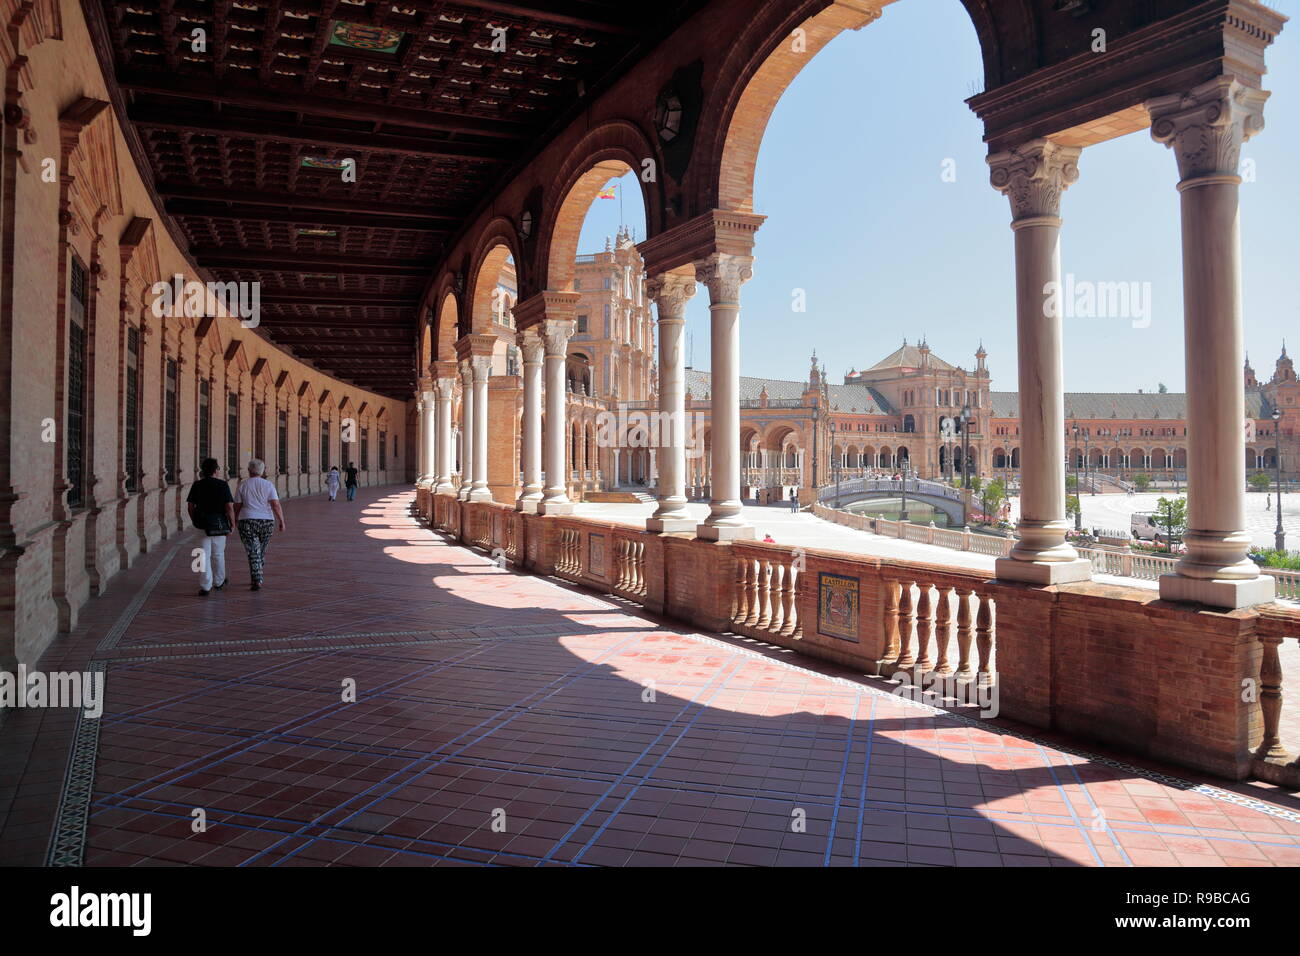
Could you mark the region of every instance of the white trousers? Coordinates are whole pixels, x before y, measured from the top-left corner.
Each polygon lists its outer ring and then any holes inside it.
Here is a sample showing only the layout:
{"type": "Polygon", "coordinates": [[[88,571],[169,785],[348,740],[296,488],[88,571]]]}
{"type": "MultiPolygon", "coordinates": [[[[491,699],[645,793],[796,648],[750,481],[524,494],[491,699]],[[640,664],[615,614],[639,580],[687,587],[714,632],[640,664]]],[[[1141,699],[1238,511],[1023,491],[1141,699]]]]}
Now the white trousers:
{"type": "Polygon", "coordinates": [[[225,555],[227,536],[206,536],[202,537],[203,563],[203,570],[201,578],[201,588],[208,591],[213,587],[214,581],[219,584],[224,584],[226,580],[225,555]]]}

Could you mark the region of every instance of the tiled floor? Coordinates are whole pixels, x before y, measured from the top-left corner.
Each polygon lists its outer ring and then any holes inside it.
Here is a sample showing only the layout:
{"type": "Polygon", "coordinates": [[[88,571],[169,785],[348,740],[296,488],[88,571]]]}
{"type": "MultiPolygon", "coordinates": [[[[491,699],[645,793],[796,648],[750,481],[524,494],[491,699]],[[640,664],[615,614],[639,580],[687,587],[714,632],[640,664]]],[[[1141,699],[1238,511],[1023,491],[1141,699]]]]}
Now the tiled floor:
{"type": "Polygon", "coordinates": [[[46,656],[43,669],[106,667],[109,704],[98,722],[63,711],[16,711],[0,734],[0,863],[344,865],[1247,865],[1300,863],[1300,803],[1266,788],[1199,784],[1066,749],[890,696],[887,687],[738,641],[679,631],[617,603],[509,572],[417,525],[409,515],[409,491],[365,489],[356,502],[287,501],[288,530],[270,545],[266,590],[250,593],[241,549],[231,546],[231,587],[207,598],[196,597],[188,535],[166,542],[86,608],[85,623],[46,656]]]}

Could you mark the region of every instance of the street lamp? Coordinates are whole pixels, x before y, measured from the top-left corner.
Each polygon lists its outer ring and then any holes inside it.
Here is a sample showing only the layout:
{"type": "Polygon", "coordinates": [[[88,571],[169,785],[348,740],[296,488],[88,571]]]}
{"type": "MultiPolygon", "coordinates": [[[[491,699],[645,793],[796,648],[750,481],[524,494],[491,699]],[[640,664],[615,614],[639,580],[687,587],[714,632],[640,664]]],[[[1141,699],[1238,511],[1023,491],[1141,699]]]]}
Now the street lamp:
{"type": "Polygon", "coordinates": [[[1075,522],[1075,528],[1076,532],[1081,531],[1081,508],[1079,476],[1079,466],[1077,452],[1077,445],[1080,432],[1079,426],[1076,422],[1072,427],[1074,437],[1075,445],[1072,456],[1074,460],[1074,476],[1076,480],[1076,499],[1080,506],[1076,509],[1075,522]]]}
{"type": "Polygon", "coordinates": [[[1272,413],[1272,418],[1275,424],[1273,431],[1274,435],[1277,497],[1277,516],[1275,532],[1275,549],[1279,552],[1285,552],[1285,535],[1282,522],[1282,513],[1280,451],[1280,445],[1278,424],[1282,414],[1280,408],[1275,408],[1272,413]]]}
{"type": "Polygon", "coordinates": [[[1090,494],[1095,495],[1095,481],[1091,475],[1090,442],[1090,429],[1084,428],[1085,457],[1085,477],[1088,477],[1090,482],[1090,494]]]}
{"type": "Polygon", "coordinates": [[[962,487],[967,491],[963,496],[963,504],[962,527],[967,527],[971,485],[969,473],[970,463],[969,436],[969,423],[971,419],[971,409],[969,403],[963,405],[959,416],[962,424],[962,487]]]}
{"type": "Polygon", "coordinates": [[[841,461],[835,441],[836,429],[836,422],[830,421],[829,428],[831,433],[832,449],[831,447],[832,467],[834,472],[836,488],[835,507],[837,511],[840,507],[840,491],[841,461]]]}
{"type": "Polygon", "coordinates": [[[910,457],[903,460],[903,464],[900,470],[901,484],[901,508],[899,518],[900,522],[905,522],[909,521],[909,516],[907,511],[906,494],[906,487],[910,465],[910,457]]]}

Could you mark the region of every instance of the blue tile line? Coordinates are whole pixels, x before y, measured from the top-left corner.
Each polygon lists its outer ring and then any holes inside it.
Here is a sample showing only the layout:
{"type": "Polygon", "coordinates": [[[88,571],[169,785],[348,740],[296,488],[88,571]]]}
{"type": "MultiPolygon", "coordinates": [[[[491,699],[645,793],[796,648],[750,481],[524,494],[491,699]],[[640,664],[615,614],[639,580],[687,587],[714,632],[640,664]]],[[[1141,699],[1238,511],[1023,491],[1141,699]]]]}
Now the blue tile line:
{"type": "Polygon", "coordinates": [[[1051,762],[1041,745],[1037,745],[1038,753],[1053,779],[1056,787],[1061,795],[1071,818],[1075,821],[1076,828],[1084,837],[1087,846],[1097,866],[1105,866],[1093,842],[1091,835],[1083,824],[1062,784],[1055,765],[1051,762]]]}
{"type": "Polygon", "coordinates": [[[876,736],[874,728],[876,706],[879,698],[872,695],[871,710],[868,717],[866,740],[866,750],[863,764],[859,791],[857,824],[855,830],[853,865],[858,867],[861,855],[862,831],[865,819],[867,800],[866,796],[867,792],[873,745],[876,736]]]}
{"type": "MultiPolygon", "coordinates": [[[[604,663],[605,659],[616,654],[639,636],[630,635],[595,660],[577,665],[566,675],[528,694],[448,741],[452,744],[512,709],[518,710],[504,721],[463,746],[458,750],[413,774],[410,778],[377,797],[368,804],[354,811],[337,824],[322,824],[319,817],[313,824],[334,827],[342,826],[356,816],[393,795],[412,782],[481,741],[491,736],[527,712],[532,705],[524,702],[549,687],[555,688],[539,700],[545,700],[564,689],[604,663]]],[[[401,774],[411,772],[429,757],[411,761],[361,793],[357,794],[329,812],[334,813],[356,800],[391,782],[401,774]]],[[[263,851],[240,865],[248,865],[268,851],[263,851]]],[[[484,649],[500,646],[489,642],[484,649]]]]}
{"type": "Polygon", "coordinates": [[[858,709],[861,702],[861,694],[855,696],[846,737],[843,757],[832,814],[823,861],[823,866],[828,867],[830,862],[847,775],[849,762],[854,742],[858,709]]]}
{"type": "MultiPolygon", "coordinates": [[[[1082,779],[1078,771],[1077,765],[1073,763],[1066,763],[1068,767],[1089,803],[1094,808],[1094,812],[1101,812],[1105,829],[1114,847],[1119,852],[1126,866],[1133,866],[1134,864],[1116,835],[1109,821],[1104,812],[1096,803],[1087,784],[1082,779]]],[[[1177,825],[1152,824],[1152,826],[1175,826],[1177,825]]]]}
{"type": "MultiPolygon", "coordinates": [[[[165,769],[145,780],[134,783],[127,788],[143,786],[168,774],[192,768],[189,772],[169,779],[137,794],[128,794],[125,790],[109,795],[108,800],[117,797],[144,796],[165,786],[177,784],[204,769],[225,762],[238,755],[247,753],[260,746],[291,725],[306,726],[330,714],[336,713],[340,706],[355,706],[335,703],[328,706],[290,718],[275,726],[257,734],[243,746],[232,749],[233,744],[174,767],[165,769]]],[[[435,661],[411,674],[377,686],[375,691],[360,700],[368,700],[373,695],[381,695],[385,689],[420,679],[442,668],[454,666],[458,658],[450,658],[442,661],[435,661]]],[[[489,643],[473,647],[462,656],[467,657],[484,652],[494,645],[489,643]]],[[[322,653],[328,655],[347,653],[342,650],[322,653]]]]}
{"type": "MultiPolygon", "coordinates": [[[[710,701],[726,687],[727,681],[744,662],[741,658],[734,658],[732,662],[725,671],[716,672],[709,684],[699,689],[694,697],[683,705],[673,717],[664,724],[659,732],[579,818],[564,835],[559,838],[543,856],[544,860],[551,861],[555,855],[624,781],[647,754],[690,709],[696,706],[696,701],[710,686],[717,684],[709,698],[710,701]]],[[[571,858],[571,862],[577,862],[605,831],[609,825],[640,787],[639,782],[607,816],[595,833],[571,858]]],[[[643,777],[641,784],[651,775],[691,728],[701,714],[697,713],[643,777]]]]}

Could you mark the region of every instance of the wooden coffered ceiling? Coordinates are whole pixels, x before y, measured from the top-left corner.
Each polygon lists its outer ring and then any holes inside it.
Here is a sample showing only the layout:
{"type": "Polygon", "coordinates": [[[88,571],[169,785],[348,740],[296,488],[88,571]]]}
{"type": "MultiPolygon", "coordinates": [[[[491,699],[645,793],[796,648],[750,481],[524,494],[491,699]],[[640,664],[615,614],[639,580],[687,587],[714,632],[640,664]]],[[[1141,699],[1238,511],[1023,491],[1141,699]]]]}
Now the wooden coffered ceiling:
{"type": "Polygon", "coordinates": [[[116,106],[125,117],[129,144],[167,219],[168,229],[213,280],[261,282],[261,331],[305,361],[362,387],[405,398],[414,387],[414,336],[420,299],[449,238],[484,204],[516,165],[526,161],[555,129],[707,0],[494,0],[371,2],[337,0],[82,0],[116,106]],[[329,167],[346,158],[355,162],[355,183],[329,167]],[[494,28],[505,28],[506,51],[493,50],[494,28]]]}

